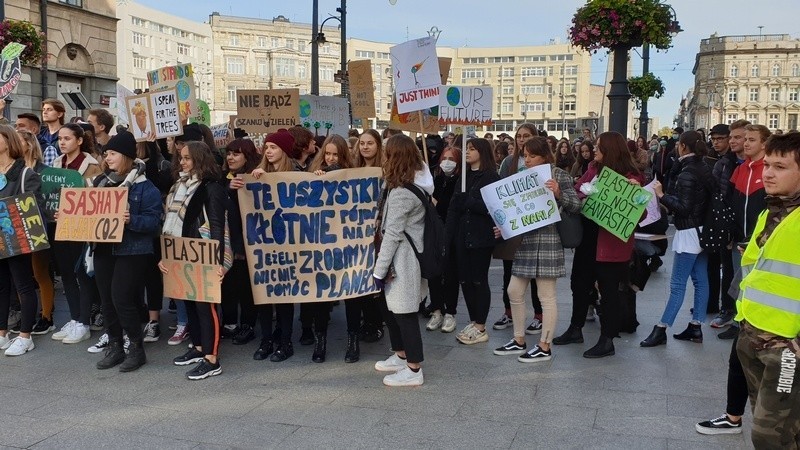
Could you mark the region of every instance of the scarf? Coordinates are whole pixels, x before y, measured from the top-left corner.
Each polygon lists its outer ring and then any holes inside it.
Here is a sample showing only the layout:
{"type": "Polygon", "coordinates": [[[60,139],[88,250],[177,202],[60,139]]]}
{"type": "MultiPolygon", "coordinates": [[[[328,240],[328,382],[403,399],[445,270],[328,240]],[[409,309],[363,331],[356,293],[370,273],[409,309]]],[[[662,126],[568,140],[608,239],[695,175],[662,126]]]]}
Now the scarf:
{"type": "Polygon", "coordinates": [[[201,180],[195,175],[190,175],[184,172],[180,172],[178,180],[171,188],[167,196],[166,203],[167,208],[163,228],[163,234],[175,237],[181,237],[186,210],[191,199],[201,184],[201,180]]]}

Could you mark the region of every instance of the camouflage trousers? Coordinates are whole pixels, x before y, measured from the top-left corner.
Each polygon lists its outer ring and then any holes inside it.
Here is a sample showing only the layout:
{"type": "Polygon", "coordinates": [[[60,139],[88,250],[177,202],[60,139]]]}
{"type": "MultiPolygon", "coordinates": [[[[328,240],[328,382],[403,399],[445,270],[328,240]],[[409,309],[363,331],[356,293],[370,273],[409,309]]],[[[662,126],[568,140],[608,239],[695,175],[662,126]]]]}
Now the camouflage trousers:
{"type": "Polygon", "coordinates": [[[757,450],[768,449],[800,449],[800,360],[794,352],[787,348],[778,348],[756,349],[763,340],[757,335],[765,333],[751,326],[742,326],[737,345],[737,350],[747,382],[750,402],[753,412],[752,443],[757,450]]]}

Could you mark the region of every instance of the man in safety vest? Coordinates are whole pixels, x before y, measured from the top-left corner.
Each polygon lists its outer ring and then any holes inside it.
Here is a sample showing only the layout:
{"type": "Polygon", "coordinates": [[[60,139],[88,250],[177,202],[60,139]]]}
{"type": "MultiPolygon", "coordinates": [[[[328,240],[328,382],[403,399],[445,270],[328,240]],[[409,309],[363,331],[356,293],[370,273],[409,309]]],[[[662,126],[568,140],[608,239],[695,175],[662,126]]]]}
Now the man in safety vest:
{"type": "Polygon", "coordinates": [[[742,256],[743,279],[740,286],[736,320],[741,322],[741,329],[737,345],[737,351],[746,377],[753,415],[752,442],[756,449],[800,449],[800,242],[800,132],[771,136],[766,144],[766,156],[764,161],[763,180],[767,196],[767,209],[760,215],[751,238],[742,256]]]}

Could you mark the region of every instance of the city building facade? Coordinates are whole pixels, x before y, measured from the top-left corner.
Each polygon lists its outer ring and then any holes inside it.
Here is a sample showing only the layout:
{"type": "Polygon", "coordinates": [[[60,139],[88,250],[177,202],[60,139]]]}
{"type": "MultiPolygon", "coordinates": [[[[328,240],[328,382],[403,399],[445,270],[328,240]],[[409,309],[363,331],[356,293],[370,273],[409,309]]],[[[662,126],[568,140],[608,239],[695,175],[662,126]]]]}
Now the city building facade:
{"type": "Polygon", "coordinates": [[[693,70],[695,77],[694,87],[687,96],[675,120],[691,128],[708,128],[717,123],[730,123],[736,120],[745,119],[753,123],[767,126],[772,131],[797,129],[800,115],[800,40],[785,34],[719,36],[715,34],[701,41],[693,70]]]}

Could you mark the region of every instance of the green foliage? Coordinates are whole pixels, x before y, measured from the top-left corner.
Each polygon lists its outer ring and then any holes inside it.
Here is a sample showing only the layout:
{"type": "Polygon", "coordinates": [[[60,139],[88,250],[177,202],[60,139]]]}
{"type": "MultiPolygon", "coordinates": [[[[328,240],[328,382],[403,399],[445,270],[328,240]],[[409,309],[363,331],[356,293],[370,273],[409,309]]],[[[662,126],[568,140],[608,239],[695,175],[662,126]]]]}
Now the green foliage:
{"type": "Polygon", "coordinates": [[[636,76],[629,78],[629,90],[632,96],[642,101],[647,101],[651,98],[659,98],[665,93],[665,88],[661,80],[650,72],[642,76],[636,76]]]}
{"type": "Polygon", "coordinates": [[[4,47],[10,43],[15,42],[26,46],[20,57],[21,62],[26,65],[39,65],[46,57],[46,39],[43,33],[39,32],[32,23],[25,21],[19,21],[11,19],[5,19],[0,24],[0,48],[4,47]]]}

